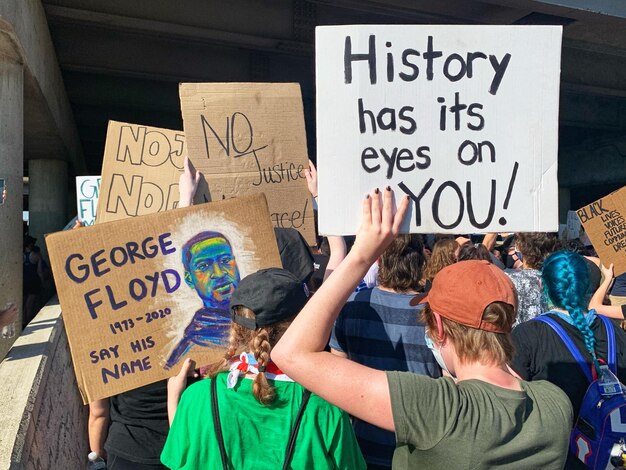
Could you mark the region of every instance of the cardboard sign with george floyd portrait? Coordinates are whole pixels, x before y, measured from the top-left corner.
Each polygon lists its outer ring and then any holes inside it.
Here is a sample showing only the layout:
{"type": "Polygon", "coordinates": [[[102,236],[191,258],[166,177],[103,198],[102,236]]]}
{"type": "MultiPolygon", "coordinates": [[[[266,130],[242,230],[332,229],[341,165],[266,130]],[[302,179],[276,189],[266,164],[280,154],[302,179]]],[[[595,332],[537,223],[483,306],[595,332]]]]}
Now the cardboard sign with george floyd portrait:
{"type": "Polygon", "coordinates": [[[265,196],[259,194],[107,223],[81,229],[51,234],[46,238],[79,388],[85,403],[127,391],[174,375],[188,355],[200,366],[223,358],[230,324],[229,300],[240,279],[260,269],[282,266],[265,196]]]}

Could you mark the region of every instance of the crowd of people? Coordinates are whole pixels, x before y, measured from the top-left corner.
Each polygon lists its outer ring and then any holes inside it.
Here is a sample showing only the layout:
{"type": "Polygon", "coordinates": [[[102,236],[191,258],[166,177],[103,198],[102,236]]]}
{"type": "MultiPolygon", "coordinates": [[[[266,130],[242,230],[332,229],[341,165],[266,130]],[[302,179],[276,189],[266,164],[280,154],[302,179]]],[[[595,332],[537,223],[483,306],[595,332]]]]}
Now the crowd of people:
{"type": "MultiPolygon", "coordinates": [[[[300,235],[276,230],[283,267],[259,271],[241,279],[230,298],[230,321],[224,360],[198,368],[190,355],[171,379],[90,404],[90,448],[105,459],[110,469],[306,469],[511,468],[530,469],[601,468],[622,468],[626,454],[626,435],[604,456],[589,442],[588,448],[576,447],[570,438],[588,417],[584,408],[590,383],[601,379],[616,387],[612,397],[623,396],[622,383],[626,378],[626,276],[613,277],[613,266],[603,266],[590,245],[560,239],[549,233],[422,235],[398,234],[410,200],[402,198],[395,203],[390,187],[374,190],[362,201],[362,224],[354,241],[332,236],[323,241],[326,254],[308,249],[300,235]],[[573,354],[563,338],[569,338],[579,352],[573,354]]],[[[190,205],[200,177],[187,162],[180,183],[182,205],[190,205]]],[[[317,175],[312,163],[306,174],[312,197],[317,199],[317,175]]]]}
{"type": "Polygon", "coordinates": [[[17,331],[16,324],[19,320],[20,302],[23,307],[23,314],[21,318],[22,329],[34,318],[36,314],[53,294],[54,288],[50,268],[42,255],[36,239],[28,235],[25,224],[23,242],[23,260],[22,299],[13,293],[9,293],[8,300],[4,305],[0,305],[0,323],[1,335],[4,339],[13,337],[17,331]]]}

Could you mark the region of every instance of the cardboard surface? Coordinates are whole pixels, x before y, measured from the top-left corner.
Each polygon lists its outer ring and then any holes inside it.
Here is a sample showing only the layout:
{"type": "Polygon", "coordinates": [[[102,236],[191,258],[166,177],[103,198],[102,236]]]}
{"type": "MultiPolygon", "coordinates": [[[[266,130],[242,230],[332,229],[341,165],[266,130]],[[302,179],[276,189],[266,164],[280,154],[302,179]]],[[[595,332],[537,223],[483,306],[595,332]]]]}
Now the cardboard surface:
{"type": "Polygon", "coordinates": [[[577,210],[577,214],[589,238],[602,262],[606,267],[613,262],[615,277],[626,272],[626,186],[592,203],[577,210]]]}
{"type": "Polygon", "coordinates": [[[94,225],[96,216],[96,212],[101,184],[101,176],[80,176],[76,178],[77,215],[78,220],[82,222],[84,226],[94,225]]]}
{"type": "Polygon", "coordinates": [[[248,194],[264,192],[267,196],[272,222],[276,227],[295,228],[301,233],[310,245],[316,244],[312,201],[307,188],[304,170],[308,168],[308,161],[302,99],[299,84],[243,83],[182,83],[180,87],[181,107],[190,158],[196,168],[204,173],[208,187],[202,184],[196,195],[196,201],[213,201],[248,194]]]}
{"type": "Polygon", "coordinates": [[[281,263],[264,195],[260,194],[103,224],[49,235],[46,240],[57,287],[78,384],[85,403],[110,396],[160,380],[176,373],[187,354],[200,366],[223,358],[230,320],[228,305],[233,288],[246,275],[266,267],[280,267],[281,263]]]}
{"type": "Polygon", "coordinates": [[[98,205],[96,223],[100,223],[159,212],[177,207],[179,199],[178,180],[183,169],[186,146],[183,132],[134,124],[109,121],[106,139],[102,172],[101,195],[98,205]]]}
{"type": "Polygon", "coordinates": [[[361,199],[376,187],[391,186],[397,198],[411,196],[413,202],[402,231],[430,233],[470,233],[516,231],[558,231],[557,159],[560,59],[562,27],[558,26],[503,26],[363,25],[359,26],[325,26],[316,28],[317,154],[319,181],[319,229],[321,234],[338,235],[354,234],[360,226],[361,199]]]}

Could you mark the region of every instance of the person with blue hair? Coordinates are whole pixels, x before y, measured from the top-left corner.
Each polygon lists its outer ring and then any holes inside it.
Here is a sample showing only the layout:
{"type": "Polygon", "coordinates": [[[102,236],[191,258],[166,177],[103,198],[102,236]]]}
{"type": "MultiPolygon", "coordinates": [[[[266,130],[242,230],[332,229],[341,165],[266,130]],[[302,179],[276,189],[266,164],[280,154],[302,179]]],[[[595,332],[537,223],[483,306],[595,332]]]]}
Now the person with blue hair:
{"type": "MultiPolygon", "coordinates": [[[[591,294],[589,272],[583,257],[571,251],[559,251],[547,257],[544,262],[541,276],[544,294],[550,311],[543,314],[555,320],[565,331],[584,356],[590,368],[598,374],[601,362],[606,362],[608,350],[607,331],[595,310],[587,310],[591,294]]],[[[589,383],[588,379],[563,342],[549,325],[541,321],[529,321],[520,324],[513,329],[512,335],[516,352],[511,363],[511,368],[527,381],[548,380],[563,390],[572,402],[575,422],[589,383]]],[[[614,325],[617,354],[617,376],[620,382],[626,382],[626,332],[620,328],[619,320],[611,320],[614,325]]],[[[586,468],[571,452],[568,456],[566,468],[586,468]]]]}

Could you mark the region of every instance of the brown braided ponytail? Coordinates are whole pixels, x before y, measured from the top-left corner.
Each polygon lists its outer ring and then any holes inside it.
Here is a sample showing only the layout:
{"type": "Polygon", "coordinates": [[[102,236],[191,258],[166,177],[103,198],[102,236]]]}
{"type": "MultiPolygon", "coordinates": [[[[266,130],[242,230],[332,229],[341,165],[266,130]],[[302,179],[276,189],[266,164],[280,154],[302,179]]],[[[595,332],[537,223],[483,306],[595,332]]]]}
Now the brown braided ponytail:
{"type": "Polygon", "coordinates": [[[257,360],[260,370],[253,382],[253,394],[257,401],[265,405],[271,404],[275,397],[275,389],[268,381],[264,369],[269,362],[271,349],[267,328],[260,328],[256,330],[251,343],[252,347],[252,352],[257,360]]]}
{"type": "MultiPolygon", "coordinates": [[[[276,344],[293,319],[289,319],[271,326],[250,330],[236,323],[231,323],[228,344],[228,348],[223,360],[209,367],[207,377],[213,379],[220,373],[230,370],[230,361],[246,350],[252,353],[258,362],[258,367],[266,367],[270,361],[271,347],[276,344]]],[[[255,378],[253,384],[253,395],[258,402],[265,405],[271,404],[275,397],[275,388],[268,382],[265,372],[260,372],[255,378]]],[[[254,312],[246,307],[237,305],[234,309],[236,314],[248,318],[254,318],[254,312]]]]}
{"type": "Polygon", "coordinates": [[[222,360],[208,366],[207,377],[212,379],[220,373],[230,369],[230,360],[240,353],[244,351],[249,341],[249,330],[235,323],[231,323],[228,342],[228,348],[222,360]]]}

